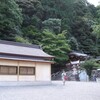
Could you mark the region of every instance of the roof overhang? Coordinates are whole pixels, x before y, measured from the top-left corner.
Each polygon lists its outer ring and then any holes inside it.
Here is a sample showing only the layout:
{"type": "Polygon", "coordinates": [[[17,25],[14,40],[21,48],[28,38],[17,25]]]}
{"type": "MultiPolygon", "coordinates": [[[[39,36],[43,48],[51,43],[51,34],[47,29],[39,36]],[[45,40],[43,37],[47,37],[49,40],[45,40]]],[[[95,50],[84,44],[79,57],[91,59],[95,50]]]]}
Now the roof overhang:
{"type": "Polygon", "coordinates": [[[73,61],[69,62],[73,65],[78,64],[80,63],[79,59],[78,61],[73,61]]]}
{"type": "Polygon", "coordinates": [[[77,52],[72,52],[68,55],[74,55],[80,57],[88,57],[88,55],[86,54],[81,53],[77,52]]]}
{"type": "Polygon", "coordinates": [[[27,56],[37,57],[48,58],[54,58],[54,56],[50,55],[43,51],[41,47],[38,45],[34,45],[21,43],[8,41],[4,41],[0,40],[0,54],[7,54],[12,55],[27,56]]]}
{"type": "Polygon", "coordinates": [[[37,62],[45,63],[49,63],[53,64],[55,62],[52,61],[40,60],[35,59],[37,60],[34,59],[26,59],[14,58],[1,57],[0,58],[0,59],[7,60],[9,60],[20,61],[24,61],[37,62]]]}

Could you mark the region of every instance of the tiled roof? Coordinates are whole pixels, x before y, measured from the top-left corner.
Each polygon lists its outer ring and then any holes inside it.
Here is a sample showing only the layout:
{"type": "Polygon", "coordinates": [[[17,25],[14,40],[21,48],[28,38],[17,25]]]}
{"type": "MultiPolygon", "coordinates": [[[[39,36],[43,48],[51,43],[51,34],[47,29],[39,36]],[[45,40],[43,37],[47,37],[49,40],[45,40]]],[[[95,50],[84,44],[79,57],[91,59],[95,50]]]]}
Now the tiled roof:
{"type": "Polygon", "coordinates": [[[0,40],[0,54],[10,54],[19,55],[28,56],[41,57],[50,58],[54,57],[46,53],[42,50],[40,46],[36,45],[32,45],[15,42],[5,41],[0,40]]]}
{"type": "Polygon", "coordinates": [[[3,59],[12,60],[25,61],[30,61],[41,62],[54,63],[54,62],[49,59],[38,58],[36,57],[32,57],[28,56],[30,57],[26,56],[22,56],[12,55],[4,54],[0,54],[0,58],[3,59]]]}
{"type": "Polygon", "coordinates": [[[73,55],[86,57],[89,56],[87,54],[76,52],[72,52],[68,55],[73,55]]]}

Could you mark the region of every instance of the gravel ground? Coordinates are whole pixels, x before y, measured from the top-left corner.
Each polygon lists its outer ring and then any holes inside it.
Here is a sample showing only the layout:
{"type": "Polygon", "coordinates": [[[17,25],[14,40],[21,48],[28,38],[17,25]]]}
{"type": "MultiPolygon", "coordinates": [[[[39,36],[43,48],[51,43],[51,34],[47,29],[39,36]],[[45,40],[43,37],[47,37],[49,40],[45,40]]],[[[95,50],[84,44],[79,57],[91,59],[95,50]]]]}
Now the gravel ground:
{"type": "Polygon", "coordinates": [[[63,87],[62,82],[58,81],[53,81],[51,85],[43,85],[45,86],[39,85],[23,86],[4,86],[0,87],[0,100],[100,100],[100,83],[86,82],[66,82],[66,85],[64,86],[63,87]]]}

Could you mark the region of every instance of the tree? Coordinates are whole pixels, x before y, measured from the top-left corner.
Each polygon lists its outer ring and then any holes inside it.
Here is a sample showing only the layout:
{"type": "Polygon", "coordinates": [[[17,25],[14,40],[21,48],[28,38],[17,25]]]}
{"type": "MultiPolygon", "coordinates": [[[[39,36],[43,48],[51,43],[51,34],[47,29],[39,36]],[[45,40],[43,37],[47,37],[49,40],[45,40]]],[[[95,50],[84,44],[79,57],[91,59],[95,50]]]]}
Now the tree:
{"type": "Polygon", "coordinates": [[[79,51],[79,45],[77,39],[74,37],[70,37],[69,42],[71,46],[71,49],[77,51],[79,51]]]}
{"type": "Polygon", "coordinates": [[[49,19],[42,22],[44,30],[45,29],[47,29],[57,34],[58,33],[60,33],[61,29],[61,19],[51,18],[49,18],[49,19]]]}
{"type": "Polygon", "coordinates": [[[93,25],[93,32],[92,32],[94,36],[95,34],[95,43],[94,47],[95,51],[96,51],[95,56],[100,56],[100,25],[99,24],[97,25],[93,25]]]}
{"type": "Polygon", "coordinates": [[[81,63],[81,67],[85,68],[87,72],[87,73],[91,79],[91,74],[93,69],[95,68],[99,68],[100,66],[100,65],[93,60],[87,60],[89,61],[85,61],[82,65],[81,63]]]}
{"type": "Polygon", "coordinates": [[[51,33],[53,32],[47,31],[49,30],[44,30],[42,34],[42,39],[40,43],[44,50],[46,52],[54,56],[55,56],[55,60],[56,64],[62,64],[62,65],[66,64],[66,62],[68,59],[68,52],[70,51],[70,47],[66,39],[65,34],[61,33],[62,34],[56,34],[58,35],[51,33]]]}
{"type": "Polygon", "coordinates": [[[23,18],[23,22],[22,26],[25,27],[32,25],[38,29],[42,28],[41,27],[41,20],[43,16],[43,8],[41,4],[40,0],[15,0],[18,2],[16,3],[20,5],[19,6],[22,10],[23,18]]]}
{"type": "Polygon", "coordinates": [[[92,20],[92,16],[90,19],[90,15],[91,15],[89,10],[87,4],[83,2],[76,2],[74,6],[75,11],[74,9],[75,15],[75,19],[71,25],[71,31],[72,37],[73,35],[76,39],[79,45],[79,50],[91,55],[94,55],[95,53],[94,49],[93,51],[93,46],[95,45],[94,40],[95,38],[93,34],[92,35],[93,28],[92,30],[92,26],[90,22],[92,20]]]}
{"type": "Polygon", "coordinates": [[[92,33],[95,37],[95,43],[94,47],[96,54],[95,52],[95,56],[100,56],[100,44],[99,46],[100,42],[100,24],[99,26],[100,20],[100,7],[99,5],[96,9],[96,12],[94,20],[96,22],[92,25],[93,29],[93,32],[92,33]]]}
{"type": "Polygon", "coordinates": [[[0,3],[0,37],[1,39],[12,40],[16,40],[14,39],[16,35],[17,34],[21,34],[20,28],[21,26],[22,20],[22,16],[21,11],[15,1],[16,0],[1,0],[0,3]]]}
{"type": "Polygon", "coordinates": [[[23,33],[23,38],[30,41],[30,43],[39,45],[39,44],[41,40],[41,36],[42,34],[33,26],[31,25],[27,27],[23,27],[22,31],[23,33]]]}

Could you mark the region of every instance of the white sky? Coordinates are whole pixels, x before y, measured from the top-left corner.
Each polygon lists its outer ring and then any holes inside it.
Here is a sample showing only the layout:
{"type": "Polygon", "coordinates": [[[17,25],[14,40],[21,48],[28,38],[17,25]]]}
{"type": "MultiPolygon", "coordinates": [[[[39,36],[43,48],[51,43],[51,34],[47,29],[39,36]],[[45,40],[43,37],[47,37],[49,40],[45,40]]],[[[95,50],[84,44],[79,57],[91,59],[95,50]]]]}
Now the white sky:
{"type": "Polygon", "coordinates": [[[100,3],[97,2],[100,2],[100,0],[87,0],[87,1],[96,6],[99,4],[100,4],[100,3]]]}

